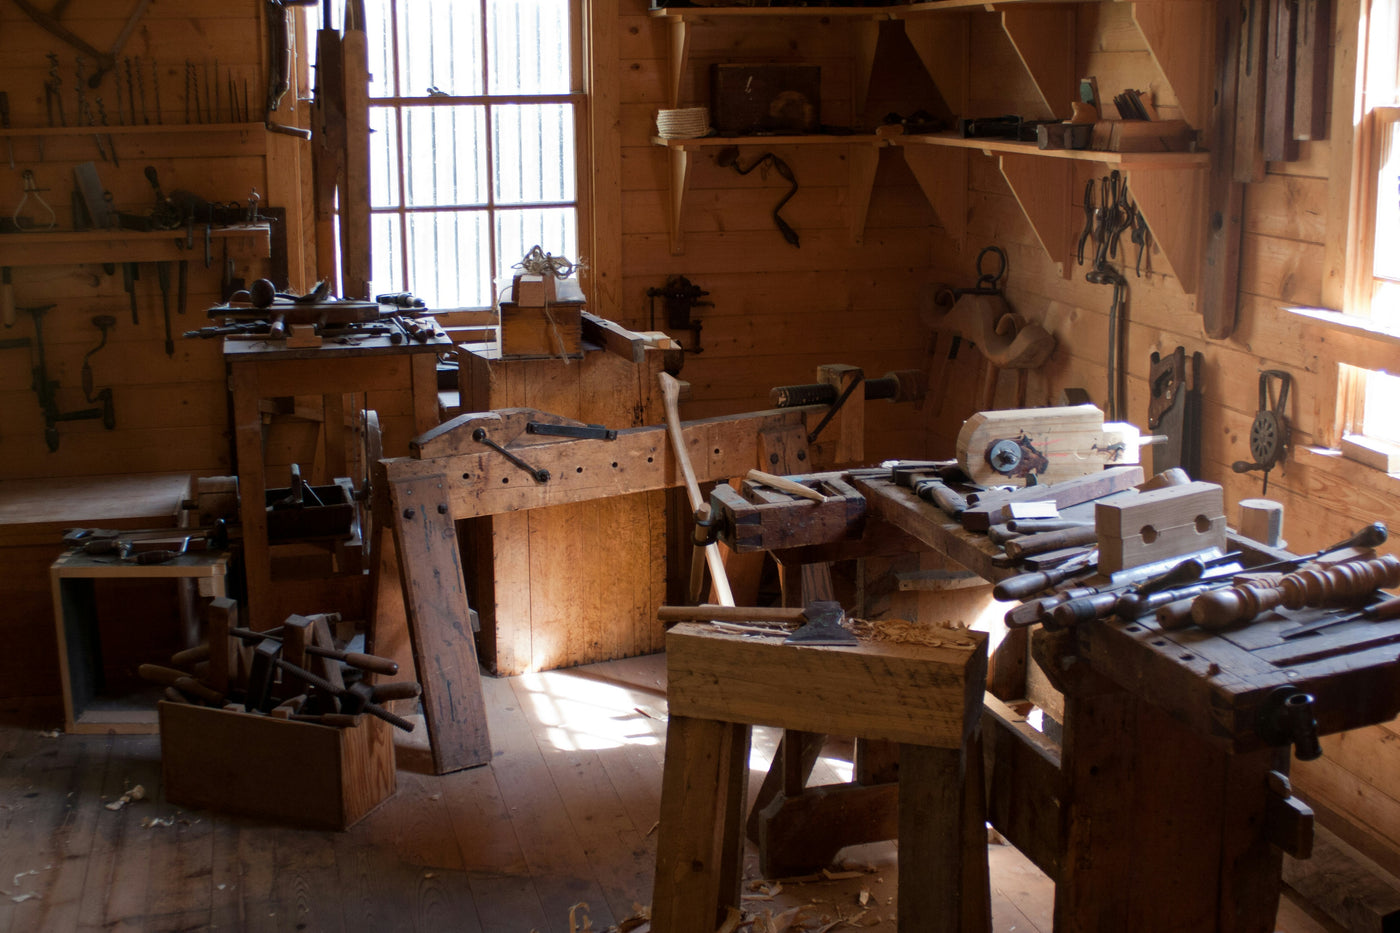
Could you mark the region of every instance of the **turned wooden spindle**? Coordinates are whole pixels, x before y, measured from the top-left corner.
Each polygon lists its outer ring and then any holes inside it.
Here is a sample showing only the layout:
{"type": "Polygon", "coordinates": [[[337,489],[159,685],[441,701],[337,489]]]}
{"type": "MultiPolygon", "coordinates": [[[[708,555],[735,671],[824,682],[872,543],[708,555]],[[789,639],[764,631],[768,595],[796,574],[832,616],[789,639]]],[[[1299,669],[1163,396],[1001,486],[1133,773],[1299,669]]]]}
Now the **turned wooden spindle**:
{"type": "Polygon", "coordinates": [[[1202,628],[1219,629],[1254,618],[1260,614],[1281,606],[1287,608],[1348,606],[1360,603],[1377,589],[1400,585],[1400,559],[1388,555],[1378,558],[1348,562],[1326,569],[1309,569],[1285,575],[1276,584],[1256,583],[1241,584],[1203,594],[1192,603],[1191,618],[1202,628]]]}

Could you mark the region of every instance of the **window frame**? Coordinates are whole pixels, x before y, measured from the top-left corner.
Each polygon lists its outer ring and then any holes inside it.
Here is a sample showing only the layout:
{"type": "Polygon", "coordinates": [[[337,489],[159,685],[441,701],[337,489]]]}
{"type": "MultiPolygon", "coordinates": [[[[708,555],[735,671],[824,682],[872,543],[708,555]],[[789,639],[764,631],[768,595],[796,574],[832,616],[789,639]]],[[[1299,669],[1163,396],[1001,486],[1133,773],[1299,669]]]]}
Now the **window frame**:
{"type": "MultiPolygon", "coordinates": [[[[1346,197],[1332,201],[1345,203],[1345,236],[1340,241],[1344,251],[1340,262],[1329,263],[1329,268],[1339,273],[1340,288],[1333,292],[1330,303],[1339,308],[1344,327],[1353,323],[1361,328],[1373,329],[1371,300],[1377,284],[1374,273],[1379,169],[1386,128],[1400,123],[1400,107],[1394,107],[1400,86],[1400,38],[1395,37],[1395,28],[1400,21],[1400,0],[1357,0],[1356,5],[1356,66],[1354,75],[1334,74],[1333,111],[1351,97],[1346,140],[1332,134],[1335,153],[1334,181],[1345,185],[1346,197]],[[1384,102],[1377,101],[1377,82],[1385,86],[1384,102]],[[1377,23],[1378,12],[1385,18],[1377,23]]],[[[1340,359],[1336,381],[1335,415],[1327,442],[1335,448],[1346,435],[1363,435],[1368,376],[1375,371],[1340,359]]]]}
{"type": "MultiPolygon", "coordinates": [[[[492,276],[511,263],[498,255],[497,222],[500,213],[519,209],[496,204],[494,184],[488,181],[486,202],[478,205],[409,205],[405,165],[407,122],[402,115],[409,109],[427,107],[480,106],[485,109],[483,142],[488,173],[492,164],[494,139],[492,109],[514,105],[557,104],[573,107],[572,145],[574,160],[573,200],[532,203],[526,209],[571,208],[574,212],[576,249],[585,250],[593,237],[591,115],[587,56],[589,19],[585,14],[586,0],[566,0],[570,24],[570,89],[567,93],[404,96],[398,95],[402,45],[395,31],[388,38],[392,73],[383,84],[395,92],[387,97],[368,96],[368,109],[389,111],[388,124],[395,132],[394,148],[398,175],[390,181],[398,186],[392,207],[369,207],[370,219],[391,215],[397,218],[397,268],[393,271],[405,288],[413,289],[408,220],[410,216],[444,212],[479,211],[485,214],[489,238],[488,261],[492,276]]],[[[397,30],[399,5],[413,0],[387,0],[389,29],[397,30]]],[[[491,304],[469,306],[468,310],[489,308],[495,304],[495,282],[490,283],[491,304]]],[[[480,5],[484,15],[487,0],[470,0],[480,5]]]]}

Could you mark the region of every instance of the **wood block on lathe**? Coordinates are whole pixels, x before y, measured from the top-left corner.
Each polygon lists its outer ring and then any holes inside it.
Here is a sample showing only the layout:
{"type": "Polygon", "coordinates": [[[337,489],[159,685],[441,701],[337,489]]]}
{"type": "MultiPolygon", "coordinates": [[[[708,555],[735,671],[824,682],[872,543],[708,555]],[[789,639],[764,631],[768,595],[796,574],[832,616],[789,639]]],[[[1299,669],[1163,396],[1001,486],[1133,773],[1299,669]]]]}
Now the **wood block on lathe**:
{"type": "Polygon", "coordinates": [[[1134,464],[1140,460],[1137,430],[1121,424],[1105,424],[1102,410],[1091,404],[1066,407],[994,410],[976,413],[964,423],[957,438],[956,453],[959,464],[975,482],[989,485],[1019,482],[1033,475],[1040,484],[1056,483],[1101,471],[1108,466],[1134,464]],[[1018,462],[1003,473],[988,460],[1000,443],[1019,449],[1018,462]]]}
{"type": "Polygon", "coordinates": [[[1094,510],[1099,547],[1099,571],[1108,573],[1202,550],[1214,546],[1224,549],[1226,525],[1221,486],[1211,483],[1194,482],[1184,485],[1168,487],[1098,504],[1094,510]]]}

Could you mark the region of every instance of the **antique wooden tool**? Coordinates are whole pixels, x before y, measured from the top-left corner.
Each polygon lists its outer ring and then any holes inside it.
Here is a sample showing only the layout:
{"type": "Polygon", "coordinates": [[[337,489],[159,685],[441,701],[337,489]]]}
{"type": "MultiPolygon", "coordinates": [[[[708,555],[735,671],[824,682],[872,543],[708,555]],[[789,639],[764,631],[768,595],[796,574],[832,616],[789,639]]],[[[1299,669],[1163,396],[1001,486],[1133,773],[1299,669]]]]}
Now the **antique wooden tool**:
{"type": "Polygon", "coordinates": [[[1241,584],[1207,593],[1197,598],[1192,607],[1192,619],[1202,628],[1219,629],[1248,620],[1277,607],[1296,609],[1311,606],[1346,606],[1358,603],[1379,589],[1400,584],[1400,559],[1387,555],[1379,558],[1346,562],[1324,570],[1305,570],[1285,575],[1276,585],[1241,584]]]}
{"type": "Polygon", "coordinates": [[[990,485],[1034,479],[1039,483],[1054,483],[1102,470],[1107,464],[1137,464],[1143,440],[1135,427],[1126,423],[1105,423],[1103,411],[1092,404],[1051,408],[981,411],[964,422],[955,445],[958,463],[974,482],[990,485]]]}
{"type": "MultiPolygon", "coordinates": [[[[692,509],[701,520],[709,518],[709,505],[703,498],[691,463],[680,420],[678,407],[680,390],[680,383],[668,373],[658,373],[666,413],[667,431],[681,469],[692,509]]],[[[718,599],[722,604],[732,606],[734,601],[727,574],[718,547],[714,544],[698,544],[710,573],[718,599]]]]}

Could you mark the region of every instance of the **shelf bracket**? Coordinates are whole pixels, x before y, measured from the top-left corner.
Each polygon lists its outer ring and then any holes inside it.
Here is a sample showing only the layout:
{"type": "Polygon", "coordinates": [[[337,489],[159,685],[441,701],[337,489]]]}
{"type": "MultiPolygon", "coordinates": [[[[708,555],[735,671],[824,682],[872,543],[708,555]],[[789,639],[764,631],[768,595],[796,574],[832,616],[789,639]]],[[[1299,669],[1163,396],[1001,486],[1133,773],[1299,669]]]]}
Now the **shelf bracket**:
{"type": "Polygon", "coordinates": [[[669,69],[667,90],[669,107],[675,110],[679,105],[681,84],[688,62],[690,34],[690,22],[685,18],[679,16],[669,22],[669,69]]]}
{"type": "Polygon", "coordinates": [[[1005,9],[1001,12],[1001,25],[1036,87],[1048,114],[1066,120],[1071,114],[1071,103],[1077,97],[1074,54],[1075,44],[1075,22],[1073,9],[1068,6],[1045,6],[1005,9]]]}
{"type": "Polygon", "coordinates": [[[881,25],[879,20],[869,19],[855,21],[849,24],[852,35],[853,95],[852,99],[858,109],[866,106],[869,90],[870,77],[874,68],[876,48],[879,40],[881,25]]]}
{"type": "Polygon", "coordinates": [[[880,143],[851,144],[848,154],[850,165],[849,197],[850,201],[850,241],[854,246],[862,243],[874,183],[878,168],[880,143]]]}
{"type": "Polygon", "coordinates": [[[1170,2],[1151,1],[1130,3],[1132,14],[1153,58],[1176,96],[1184,118],[1191,127],[1199,128],[1203,126],[1210,109],[1211,86],[1208,55],[1214,47],[1212,4],[1195,0],[1174,0],[1170,2]]]}
{"type": "Polygon", "coordinates": [[[960,250],[966,236],[967,207],[968,203],[967,190],[968,150],[964,149],[918,145],[901,145],[901,149],[907,164],[947,235],[957,243],[960,250]]]}
{"type": "Polygon", "coordinates": [[[1155,168],[1133,172],[1130,165],[1124,164],[1124,170],[1130,194],[1146,221],[1153,240],[1186,294],[1193,295],[1197,293],[1201,242],[1200,232],[1204,227],[1202,208],[1205,198],[1206,173],[1203,166],[1178,169],[1155,168]]]}
{"type": "Polygon", "coordinates": [[[689,179],[691,153],[683,147],[668,148],[669,184],[668,221],[670,251],[672,255],[680,255],[684,248],[682,226],[683,210],[689,179]]]}
{"type": "Polygon", "coordinates": [[[1073,179],[1073,161],[1010,153],[999,155],[999,167],[1040,244],[1052,261],[1057,264],[1062,277],[1070,278],[1073,264],[1070,252],[1071,231],[1070,225],[1073,179]]]}

